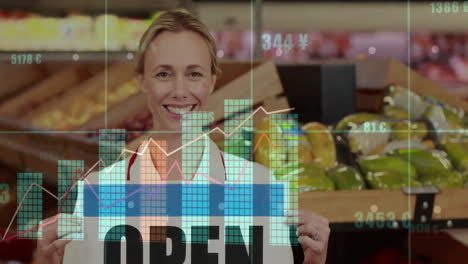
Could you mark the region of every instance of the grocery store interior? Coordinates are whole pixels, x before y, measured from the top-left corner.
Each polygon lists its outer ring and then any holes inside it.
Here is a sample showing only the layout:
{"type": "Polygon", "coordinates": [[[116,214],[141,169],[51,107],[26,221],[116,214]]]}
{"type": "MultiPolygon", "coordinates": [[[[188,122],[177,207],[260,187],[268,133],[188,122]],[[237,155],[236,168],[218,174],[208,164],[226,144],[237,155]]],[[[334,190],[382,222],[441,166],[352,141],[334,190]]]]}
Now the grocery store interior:
{"type": "MultiPolygon", "coordinates": [[[[134,64],[140,38],[151,23],[165,11],[178,9],[192,14],[206,25],[215,41],[222,74],[218,79],[207,106],[213,114],[205,129],[220,127],[227,132],[252,115],[251,121],[231,140],[221,133],[211,133],[210,137],[224,152],[257,162],[271,169],[277,179],[298,182],[298,207],[313,211],[329,219],[331,228],[326,263],[374,264],[403,263],[421,264],[468,263],[468,23],[468,1],[402,1],[230,0],[226,1],[204,0],[80,0],[0,0],[0,263],[37,263],[36,245],[42,231],[33,228],[43,220],[74,207],[57,204],[57,198],[67,194],[73,175],[69,169],[89,170],[99,160],[110,160],[102,146],[105,131],[123,131],[122,149],[137,150],[153,127],[152,115],[135,75],[134,64]],[[255,152],[252,146],[261,146],[258,135],[264,128],[284,147],[255,152]],[[286,109],[289,114],[285,123],[267,113],[286,109]],[[225,100],[238,101],[234,110],[225,105],[225,100]],[[265,111],[247,115],[261,106],[265,111]]],[[[72,191],[70,200],[72,204],[77,195],[72,191]]]]}

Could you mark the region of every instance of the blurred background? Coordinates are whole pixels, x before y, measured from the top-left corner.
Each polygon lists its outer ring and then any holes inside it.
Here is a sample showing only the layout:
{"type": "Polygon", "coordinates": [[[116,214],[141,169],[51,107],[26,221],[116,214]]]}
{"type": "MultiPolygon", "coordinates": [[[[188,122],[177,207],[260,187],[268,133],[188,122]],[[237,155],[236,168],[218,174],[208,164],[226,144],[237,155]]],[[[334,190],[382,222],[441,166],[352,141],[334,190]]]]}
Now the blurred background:
{"type": "MultiPolygon", "coordinates": [[[[214,95],[219,100],[248,98],[253,93],[253,104],[271,110],[294,107],[302,127],[309,122],[319,122],[328,128],[336,144],[337,162],[356,168],[364,180],[366,171],[356,160],[370,154],[386,155],[383,148],[392,142],[388,138],[373,144],[373,150],[353,150],[347,142],[340,145],[339,136],[346,137],[338,126],[350,114],[363,112],[393,117],[385,106],[396,106],[384,98],[397,97],[390,87],[411,88],[418,101],[432,101],[446,113],[442,121],[426,115],[414,116],[409,105],[399,107],[406,113],[402,120],[423,121],[425,134],[420,139],[430,145],[429,149],[445,152],[457,173],[463,174],[466,183],[468,166],[458,165],[468,154],[467,146],[462,158],[452,156],[438,130],[448,128],[436,126],[450,119],[446,110],[455,115],[457,124],[450,127],[466,134],[468,103],[468,1],[340,1],[232,0],[226,1],[204,0],[102,0],[20,0],[14,1],[0,0],[0,168],[0,235],[0,263],[34,263],[34,237],[14,237],[21,230],[16,221],[10,222],[26,188],[18,185],[17,173],[42,173],[36,180],[57,195],[63,192],[57,179],[57,161],[67,159],[84,160],[84,168],[90,168],[98,158],[99,128],[123,128],[127,130],[126,147],[134,149],[152,126],[152,120],[134,78],[132,64],[139,39],[151,22],[165,10],[182,9],[195,15],[208,26],[218,46],[217,55],[224,73],[217,85],[214,95]],[[249,89],[251,76],[254,81],[253,92],[249,89]]],[[[437,194],[426,190],[420,195],[408,195],[399,190],[389,191],[387,187],[377,188],[365,178],[364,188],[350,190],[334,182],[332,190],[321,189],[300,199],[310,208],[330,218],[333,232],[330,243],[328,263],[468,263],[468,193],[463,181],[453,189],[433,183],[443,190],[437,194]],[[404,221],[411,221],[413,228],[405,228],[404,221]],[[383,219],[377,219],[376,212],[383,212],[383,219]],[[402,215],[407,211],[411,214],[407,220],[402,215]]],[[[215,125],[222,126],[226,118],[221,107],[214,105],[215,125]]],[[[45,206],[37,220],[56,214],[56,206],[45,206]]],[[[43,205],[56,205],[54,198],[42,193],[43,205]]],[[[331,166],[322,168],[329,178],[331,166]]],[[[374,121],[379,118],[363,118],[360,122],[374,121]]],[[[222,141],[219,135],[213,135],[213,140],[222,141]]]]}

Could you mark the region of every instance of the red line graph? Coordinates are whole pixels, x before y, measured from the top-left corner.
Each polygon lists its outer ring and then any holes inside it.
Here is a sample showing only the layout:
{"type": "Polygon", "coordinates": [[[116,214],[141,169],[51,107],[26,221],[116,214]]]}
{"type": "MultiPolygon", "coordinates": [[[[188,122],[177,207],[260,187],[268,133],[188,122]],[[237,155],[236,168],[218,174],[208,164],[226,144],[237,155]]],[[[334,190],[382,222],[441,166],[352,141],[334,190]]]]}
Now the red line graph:
{"type": "MultiPolygon", "coordinates": [[[[82,176],[79,180],[84,180],[86,184],[90,185],[89,181],[85,178],[101,163],[106,167],[106,163],[101,158],[85,173],[79,169],[77,170],[72,179],[71,185],[62,197],[58,197],[42,186],[36,183],[32,183],[27,190],[9,224],[1,241],[2,242],[15,238],[21,235],[35,230],[42,227],[55,223],[58,218],[58,214],[61,212],[63,205],[67,199],[68,195],[77,184],[76,178],[81,174],[82,176]],[[45,192],[61,202],[57,215],[51,220],[17,234],[11,236],[7,238],[6,237],[10,229],[12,224],[18,213],[23,203],[30,191],[35,186],[40,188],[45,192]]],[[[152,139],[150,139],[141,152],[124,149],[114,163],[109,168],[106,172],[110,172],[126,152],[128,152],[139,155],[143,155],[147,149],[149,144],[154,144],[167,156],[168,156],[199,140],[205,136],[217,130],[224,134],[228,138],[235,132],[257,112],[261,109],[265,114],[269,115],[277,113],[290,111],[293,108],[269,112],[262,107],[260,107],[251,114],[230,133],[225,133],[224,131],[217,127],[187,143],[171,152],[167,153],[157,142],[152,139]]],[[[235,180],[232,188],[200,172],[196,171],[188,181],[184,176],[179,164],[176,160],[172,165],[166,174],[167,175],[162,177],[164,182],[166,181],[167,177],[174,167],[177,168],[183,181],[188,185],[192,182],[196,175],[200,175],[215,183],[232,190],[239,181],[250,161],[246,160],[245,164],[236,180],[235,180]]],[[[251,157],[256,151],[260,143],[265,138],[274,149],[276,149],[276,147],[264,132],[254,147],[251,157]]],[[[102,206],[106,207],[96,192],[92,189],[102,206]]],[[[129,197],[127,196],[110,205],[109,208],[129,197]]],[[[137,194],[136,190],[132,195],[137,194]]]]}

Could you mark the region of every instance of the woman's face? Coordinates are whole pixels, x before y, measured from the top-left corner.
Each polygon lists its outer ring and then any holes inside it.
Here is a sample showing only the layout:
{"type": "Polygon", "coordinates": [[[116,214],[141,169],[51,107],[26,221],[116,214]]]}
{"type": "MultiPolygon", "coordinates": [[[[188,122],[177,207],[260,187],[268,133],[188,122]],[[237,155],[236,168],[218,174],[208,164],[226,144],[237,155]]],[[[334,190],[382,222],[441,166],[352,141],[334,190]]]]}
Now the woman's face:
{"type": "Polygon", "coordinates": [[[147,103],[153,116],[154,125],[154,129],[158,130],[173,131],[180,131],[182,115],[191,111],[200,111],[205,110],[209,94],[213,91],[216,79],[216,76],[211,73],[211,58],[207,44],[199,34],[191,31],[184,31],[176,32],[164,31],[155,38],[153,40],[147,48],[144,59],[144,73],[138,76],[141,88],[147,95],[147,103]]]}

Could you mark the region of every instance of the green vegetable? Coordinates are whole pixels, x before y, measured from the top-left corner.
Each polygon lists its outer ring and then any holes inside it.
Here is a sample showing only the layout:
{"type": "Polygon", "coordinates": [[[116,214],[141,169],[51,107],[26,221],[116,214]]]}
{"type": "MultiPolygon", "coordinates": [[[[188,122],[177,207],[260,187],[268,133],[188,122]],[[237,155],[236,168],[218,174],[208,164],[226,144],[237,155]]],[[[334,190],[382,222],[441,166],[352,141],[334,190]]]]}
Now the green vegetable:
{"type": "Polygon", "coordinates": [[[304,170],[299,173],[299,192],[314,191],[331,191],[335,190],[334,183],[325,175],[325,170],[318,167],[313,164],[308,164],[300,163],[300,165],[304,170]]]}
{"type": "Polygon", "coordinates": [[[458,115],[458,114],[451,110],[444,108],[443,112],[444,112],[445,117],[448,122],[453,128],[458,129],[463,128],[462,120],[458,115]]]}
{"type": "Polygon", "coordinates": [[[456,187],[463,187],[464,182],[463,181],[463,176],[458,172],[444,169],[442,170],[434,170],[431,175],[426,175],[421,179],[421,183],[424,185],[431,185],[436,186],[441,188],[456,187]]]}
{"type": "Polygon", "coordinates": [[[328,178],[324,175],[319,175],[311,177],[305,176],[300,176],[299,179],[299,191],[300,193],[304,192],[313,191],[334,191],[335,189],[334,183],[328,178]]]}
{"type": "Polygon", "coordinates": [[[407,186],[421,186],[421,183],[415,180],[408,182],[408,178],[400,174],[392,172],[368,172],[366,175],[366,180],[369,185],[372,189],[398,189],[407,186]]]}
{"type": "Polygon", "coordinates": [[[446,157],[446,153],[439,151],[431,151],[416,149],[410,150],[400,150],[395,152],[394,155],[400,158],[405,161],[410,161],[416,170],[418,175],[419,179],[422,179],[433,174],[435,170],[452,170],[453,168],[451,163],[446,157]]]}
{"type": "Polygon", "coordinates": [[[340,190],[360,190],[365,189],[365,184],[363,179],[359,173],[355,168],[349,166],[343,165],[339,165],[335,167],[328,170],[327,173],[328,177],[333,180],[337,189],[340,190]]]}
{"type": "Polygon", "coordinates": [[[463,186],[463,178],[461,174],[452,170],[453,168],[445,153],[441,151],[411,150],[401,150],[393,154],[405,160],[409,159],[411,163],[417,170],[419,181],[424,185],[433,185],[441,188],[452,187],[459,187],[463,186]]]}
{"type": "Polygon", "coordinates": [[[468,170],[468,151],[462,144],[454,142],[447,142],[441,145],[443,146],[443,147],[448,154],[448,155],[450,159],[453,163],[456,168],[460,170],[468,170]]]}
{"type": "Polygon", "coordinates": [[[461,173],[461,174],[463,178],[465,186],[468,187],[468,170],[465,171],[461,173]]]}
{"type": "Polygon", "coordinates": [[[379,172],[387,172],[399,174],[406,178],[411,176],[412,180],[417,178],[417,172],[415,168],[408,162],[397,157],[388,156],[384,156],[372,155],[374,156],[369,156],[362,158],[358,161],[361,168],[366,175],[370,172],[374,173],[379,172]]]}
{"type": "Polygon", "coordinates": [[[280,181],[287,180],[293,180],[295,175],[296,176],[300,176],[299,175],[302,170],[303,172],[302,163],[296,162],[290,162],[281,167],[273,170],[273,174],[275,175],[276,180],[282,180],[280,181]]]}
{"type": "MultiPolygon", "coordinates": [[[[333,181],[328,178],[325,173],[324,169],[320,168],[313,164],[307,164],[300,162],[290,162],[292,163],[287,163],[284,167],[274,170],[274,173],[277,180],[286,181],[284,180],[292,181],[291,188],[298,188],[299,192],[316,191],[331,191],[336,190],[333,181]],[[297,179],[297,185],[293,184],[295,179],[297,179]]],[[[293,193],[293,189],[291,192],[293,193]]]]}

